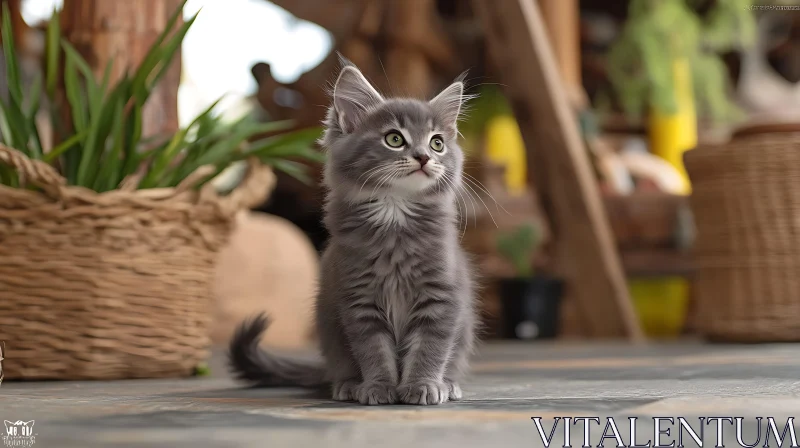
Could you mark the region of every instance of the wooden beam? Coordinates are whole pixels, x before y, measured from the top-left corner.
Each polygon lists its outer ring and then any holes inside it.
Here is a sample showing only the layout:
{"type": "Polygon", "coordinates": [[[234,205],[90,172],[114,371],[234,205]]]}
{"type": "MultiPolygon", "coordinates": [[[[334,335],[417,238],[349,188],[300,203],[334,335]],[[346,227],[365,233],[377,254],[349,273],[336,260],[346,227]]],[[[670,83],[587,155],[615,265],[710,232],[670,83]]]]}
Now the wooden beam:
{"type": "Polygon", "coordinates": [[[580,60],[580,38],[579,9],[578,0],[538,0],[548,33],[551,42],[565,83],[571,88],[582,88],[580,60]]]}
{"type": "Polygon", "coordinates": [[[542,15],[560,70],[569,99],[575,108],[580,110],[587,107],[583,94],[581,66],[580,39],[580,21],[579,0],[538,0],[542,15]]]}
{"type": "Polygon", "coordinates": [[[567,293],[574,297],[582,313],[586,316],[587,334],[596,338],[627,338],[640,341],[643,336],[630,299],[625,278],[591,165],[577,127],[577,117],[571,112],[550,43],[535,0],[472,0],[485,31],[489,50],[520,126],[527,149],[529,169],[546,211],[554,222],[553,231],[561,249],[557,252],[566,256],[560,272],[567,282],[567,293]]]}
{"type": "Polygon", "coordinates": [[[395,75],[391,87],[395,95],[424,97],[430,94],[431,86],[432,70],[427,57],[418,47],[406,44],[408,41],[417,42],[424,39],[427,35],[431,34],[431,21],[429,16],[435,13],[435,3],[431,0],[407,0],[389,2],[389,19],[387,26],[388,39],[387,72],[395,75]]]}

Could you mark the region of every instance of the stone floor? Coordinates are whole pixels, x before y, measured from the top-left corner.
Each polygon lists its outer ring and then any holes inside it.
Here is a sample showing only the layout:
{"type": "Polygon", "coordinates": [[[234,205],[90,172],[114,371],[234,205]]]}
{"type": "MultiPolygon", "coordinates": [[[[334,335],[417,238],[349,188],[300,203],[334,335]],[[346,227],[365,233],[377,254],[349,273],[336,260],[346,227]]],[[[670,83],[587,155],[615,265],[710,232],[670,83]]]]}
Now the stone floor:
{"type": "MultiPolygon", "coordinates": [[[[533,417],[539,417],[546,436],[555,425],[553,446],[564,446],[564,417],[598,417],[600,424],[590,420],[590,446],[597,446],[606,428],[606,447],[618,446],[607,418],[614,418],[623,446],[631,445],[629,417],[638,417],[636,443],[645,444],[654,437],[655,417],[672,417],[675,424],[659,419],[661,428],[672,432],[659,440],[667,445],[681,434],[684,446],[698,446],[686,431],[679,431],[678,417],[683,417],[707,447],[716,445],[716,420],[704,426],[698,417],[743,417],[743,440],[751,445],[769,429],[766,417],[773,417],[780,433],[789,418],[800,412],[800,345],[704,345],[688,343],[649,346],[501,343],[486,345],[475,363],[474,375],[463,385],[465,400],[429,408],[406,406],[367,407],[333,402],[312,392],[296,389],[243,389],[226,377],[218,352],[212,364],[212,377],[199,379],[102,382],[34,383],[5,382],[0,389],[0,420],[34,420],[35,448],[140,447],[348,447],[531,447],[544,446],[533,417]],[[757,417],[764,417],[760,432],[757,417]]],[[[569,437],[574,448],[583,445],[584,421],[572,423],[569,437]]],[[[734,425],[722,423],[726,446],[738,446],[734,425]]],[[[800,421],[793,424],[800,439],[800,421]]],[[[778,446],[772,437],[769,446],[778,446]]]]}

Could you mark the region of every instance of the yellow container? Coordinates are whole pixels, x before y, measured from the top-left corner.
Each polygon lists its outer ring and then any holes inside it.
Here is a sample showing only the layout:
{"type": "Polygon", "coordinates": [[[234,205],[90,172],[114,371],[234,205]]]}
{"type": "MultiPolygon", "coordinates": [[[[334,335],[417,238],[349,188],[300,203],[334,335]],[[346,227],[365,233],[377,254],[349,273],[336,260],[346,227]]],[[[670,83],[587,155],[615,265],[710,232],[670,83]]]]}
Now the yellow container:
{"type": "Polygon", "coordinates": [[[683,194],[691,194],[691,186],[683,162],[683,153],[697,145],[697,122],[691,75],[691,69],[688,61],[681,59],[675,61],[673,65],[677,111],[671,114],[665,114],[654,109],[651,112],[649,119],[649,136],[651,152],[661,157],[676,168],[684,181],[683,194]]]}
{"type": "Polygon", "coordinates": [[[505,183],[510,194],[514,195],[524,193],[526,186],[526,160],[525,147],[518,124],[514,117],[510,115],[501,115],[492,119],[488,124],[486,137],[487,155],[491,161],[505,167],[505,183]]]}
{"type": "Polygon", "coordinates": [[[685,278],[677,277],[665,277],[667,278],[629,280],[629,290],[645,334],[649,337],[660,338],[674,338],[680,335],[685,323],[688,304],[689,292],[688,282],[685,278]]]}

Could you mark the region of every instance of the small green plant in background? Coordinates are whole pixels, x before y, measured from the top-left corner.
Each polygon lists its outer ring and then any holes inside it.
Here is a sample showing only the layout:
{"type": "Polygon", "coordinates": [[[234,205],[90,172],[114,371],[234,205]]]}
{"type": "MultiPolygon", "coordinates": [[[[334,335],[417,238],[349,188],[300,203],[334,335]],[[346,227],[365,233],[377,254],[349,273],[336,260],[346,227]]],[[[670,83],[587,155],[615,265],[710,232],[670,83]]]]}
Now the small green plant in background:
{"type": "MultiPolygon", "coordinates": [[[[20,151],[30,158],[52,164],[67,180],[68,184],[103,192],[118,188],[124,179],[136,174],[141,177],[137,188],[174,187],[200,167],[209,165],[215,168],[201,184],[213,178],[238,161],[254,156],[274,168],[303,180],[307,180],[304,161],[322,162],[324,156],[312,147],[322,130],[318,128],[305,129],[257,139],[261,135],[287,130],[292,125],[287,122],[258,123],[250,115],[229,123],[215,114],[216,102],[193,120],[188,126],[161,140],[145,139],[142,134],[143,108],[154,88],[167,71],[186,34],[196,19],[196,14],[176,29],[177,22],[183,10],[184,1],[169,20],[164,32],[158,37],[138,67],[110,83],[113,61],[106,66],[102,80],[97,78],[87,62],[61,35],[58,13],[54,13],[48,25],[44,76],[34,80],[32,88],[25,95],[7,5],[3,3],[2,35],[9,97],[0,103],[0,131],[2,143],[20,151]],[[36,122],[43,91],[49,100],[50,124],[56,137],[54,147],[48,150],[42,146],[42,136],[36,122]],[[67,105],[58,99],[58,85],[63,85],[67,105]]],[[[20,184],[16,172],[0,164],[0,184],[16,187],[20,184]]]]}
{"type": "Polygon", "coordinates": [[[675,113],[677,106],[673,64],[677,60],[684,60],[689,63],[698,111],[716,122],[733,120],[739,116],[739,111],[729,99],[730,82],[727,69],[719,53],[753,44],[756,33],[755,19],[751,10],[752,0],[717,0],[703,18],[692,9],[705,0],[630,0],[628,17],[621,34],[610,50],[608,57],[608,74],[615,92],[627,114],[637,119],[646,108],[654,108],[665,114],[675,113]]]}
{"type": "Polygon", "coordinates": [[[497,238],[496,246],[499,253],[514,266],[518,278],[527,278],[533,276],[532,258],[539,245],[539,236],[536,227],[530,224],[526,224],[518,227],[512,232],[499,235],[497,238]]]}
{"type": "Polygon", "coordinates": [[[211,375],[211,370],[209,366],[205,363],[202,363],[198,365],[193,369],[193,374],[194,376],[203,377],[207,377],[211,375]]]}

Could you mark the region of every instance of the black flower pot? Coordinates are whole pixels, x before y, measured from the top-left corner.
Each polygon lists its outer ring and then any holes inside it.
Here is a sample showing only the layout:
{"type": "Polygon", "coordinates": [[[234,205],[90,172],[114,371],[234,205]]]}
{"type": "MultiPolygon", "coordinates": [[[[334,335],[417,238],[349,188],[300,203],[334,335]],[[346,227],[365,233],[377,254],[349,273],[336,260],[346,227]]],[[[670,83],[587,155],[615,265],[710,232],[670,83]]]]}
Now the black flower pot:
{"type": "Polygon", "coordinates": [[[500,279],[500,296],[502,307],[502,337],[510,339],[532,340],[537,339],[550,339],[556,337],[558,331],[563,283],[557,279],[541,276],[527,278],[500,279]]]}

